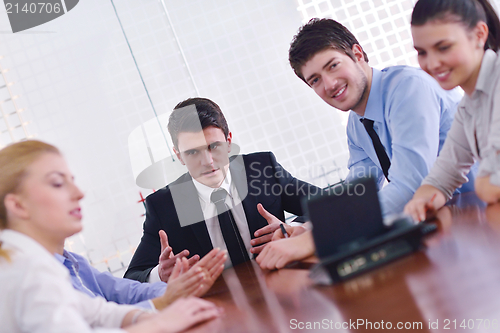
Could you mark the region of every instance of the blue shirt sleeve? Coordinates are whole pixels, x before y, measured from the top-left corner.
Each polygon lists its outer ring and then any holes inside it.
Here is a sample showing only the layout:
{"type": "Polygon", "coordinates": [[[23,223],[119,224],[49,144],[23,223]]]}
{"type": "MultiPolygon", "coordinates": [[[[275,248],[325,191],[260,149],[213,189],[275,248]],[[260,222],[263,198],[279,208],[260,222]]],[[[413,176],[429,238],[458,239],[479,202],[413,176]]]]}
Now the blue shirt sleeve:
{"type": "Polygon", "coordinates": [[[406,203],[412,198],[413,194],[429,171],[436,159],[438,154],[440,138],[440,123],[442,108],[436,91],[429,84],[419,77],[411,76],[403,79],[398,83],[397,88],[392,90],[387,96],[385,103],[385,120],[387,124],[387,129],[391,138],[391,146],[389,150],[391,154],[391,166],[389,170],[389,176],[390,182],[380,190],[379,195],[384,216],[402,211],[406,203]]]}
{"type": "Polygon", "coordinates": [[[386,182],[372,141],[360,120],[362,117],[351,111],[347,127],[348,144],[350,155],[348,166],[350,170],[347,180],[362,177],[375,177],[379,187],[379,197],[384,217],[403,211],[405,205],[411,198],[436,160],[450,126],[460,98],[458,93],[443,90],[433,79],[422,71],[408,66],[393,66],[381,71],[373,69],[372,83],[364,117],[374,121],[374,129],[381,141],[391,162],[388,174],[390,182],[386,182]]]}
{"type": "Polygon", "coordinates": [[[115,277],[108,272],[100,272],[93,267],[91,267],[94,273],[95,278],[103,293],[105,298],[109,301],[115,302],[119,304],[131,304],[138,305],[140,302],[143,307],[150,308],[148,300],[163,295],[166,289],[166,283],[160,282],[151,284],[147,283],[143,283],[133,280],[115,277]]]}
{"type": "Polygon", "coordinates": [[[78,274],[81,281],[85,287],[92,291],[97,296],[102,296],[108,301],[112,301],[121,304],[131,304],[151,309],[153,305],[147,300],[163,295],[166,289],[167,284],[163,282],[159,282],[151,284],[147,283],[143,283],[133,280],[115,277],[108,272],[101,272],[91,266],[85,258],[77,254],[71,253],[78,263],[78,274]]]}

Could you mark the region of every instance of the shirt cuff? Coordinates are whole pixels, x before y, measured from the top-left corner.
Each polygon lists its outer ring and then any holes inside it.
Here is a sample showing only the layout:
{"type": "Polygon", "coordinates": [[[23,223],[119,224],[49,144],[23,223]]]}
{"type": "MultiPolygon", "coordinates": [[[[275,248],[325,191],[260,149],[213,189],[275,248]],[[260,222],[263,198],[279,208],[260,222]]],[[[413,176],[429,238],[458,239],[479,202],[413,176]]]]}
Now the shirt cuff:
{"type": "Polygon", "coordinates": [[[158,265],[151,270],[149,275],[148,282],[151,283],[160,282],[161,280],[159,276],[158,267],[158,265]]]}

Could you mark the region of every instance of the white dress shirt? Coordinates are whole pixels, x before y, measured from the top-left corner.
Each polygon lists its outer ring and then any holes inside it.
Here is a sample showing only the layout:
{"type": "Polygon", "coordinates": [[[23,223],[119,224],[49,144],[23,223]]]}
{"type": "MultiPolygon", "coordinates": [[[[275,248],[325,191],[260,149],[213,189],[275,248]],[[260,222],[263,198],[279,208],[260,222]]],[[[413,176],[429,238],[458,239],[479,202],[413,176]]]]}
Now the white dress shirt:
{"type": "MultiPolygon", "coordinates": [[[[204,185],[193,179],[193,182],[197,190],[201,207],[212,244],[214,248],[219,248],[222,250],[228,250],[224,240],[218,219],[217,209],[215,204],[211,202],[211,195],[216,189],[204,185]]],[[[242,201],[239,195],[235,185],[232,181],[231,173],[229,170],[220,188],[226,190],[228,194],[225,201],[226,205],[230,208],[250,259],[254,255],[250,252],[251,246],[250,242],[251,238],[249,227],[241,201],[242,201]]],[[[225,264],[225,268],[232,267],[231,261],[228,254],[228,258],[225,264]]]]}
{"type": "Polygon", "coordinates": [[[38,243],[26,235],[10,230],[4,230],[0,235],[1,246],[9,252],[10,261],[0,257],[0,326],[0,331],[12,333],[23,332],[29,333],[46,332],[56,333],[61,332],[125,332],[119,328],[125,315],[136,307],[107,302],[101,297],[92,298],[85,294],[76,290],[72,287],[68,271],[54,256],[38,243]]]}
{"type": "MultiPolygon", "coordinates": [[[[220,228],[217,211],[215,204],[211,202],[210,198],[213,191],[218,189],[209,187],[197,181],[193,177],[193,182],[198,194],[200,204],[212,244],[214,248],[219,248],[222,250],[228,250],[220,228]]],[[[228,195],[225,202],[230,208],[241,236],[250,258],[254,257],[250,250],[252,247],[250,243],[251,237],[245,213],[241,202],[242,202],[232,178],[230,170],[229,170],[220,188],[226,189],[228,195]]],[[[160,281],[158,270],[158,265],[151,270],[149,281],[151,283],[160,281]]],[[[231,261],[228,254],[228,258],[225,264],[225,268],[232,267],[231,261]]]]}

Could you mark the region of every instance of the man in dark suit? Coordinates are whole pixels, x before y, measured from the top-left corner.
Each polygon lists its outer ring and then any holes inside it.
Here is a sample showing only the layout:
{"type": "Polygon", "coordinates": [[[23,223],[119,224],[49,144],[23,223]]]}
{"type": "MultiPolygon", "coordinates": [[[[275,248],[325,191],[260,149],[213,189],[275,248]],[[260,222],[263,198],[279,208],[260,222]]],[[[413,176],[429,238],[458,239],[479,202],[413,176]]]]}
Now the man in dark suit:
{"type": "Polygon", "coordinates": [[[213,101],[203,98],[192,98],[178,104],[170,117],[168,127],[174,146],[174,151],[182,164],[186,165],[188,172],[164,188],[148,196],[146,200],[146,219],[144,223],[144,234],[124,277],[147,282],[167,279],[177,259],[191,254],[190,262],[194,263],[215,247],[228,250],[229,255],[226,267],[245,261],[261,251],[264,244],[271,240],[272,234],[279,226],[279,220],[285,220],[284,210],[302,217],[301,198],[322,191],[314,186],[296,179],[279,164],[271,152],[264,152],[229,157],[232,147],[232,136],[220,108],[213,101]]]}

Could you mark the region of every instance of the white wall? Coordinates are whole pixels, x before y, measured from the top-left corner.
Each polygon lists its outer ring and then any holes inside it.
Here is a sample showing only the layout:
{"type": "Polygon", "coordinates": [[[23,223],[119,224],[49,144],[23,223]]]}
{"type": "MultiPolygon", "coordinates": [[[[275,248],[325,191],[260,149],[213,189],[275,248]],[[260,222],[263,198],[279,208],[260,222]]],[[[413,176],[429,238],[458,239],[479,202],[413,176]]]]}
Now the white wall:
{"type": "MultiPolygon", "coordinates": [[[[155,116],[110,0],[83,0],[71,11],[56,20],[24,32],[12,34],[3,7],[0,16],[1,66],[9,69],[7,76],[22,108],[26,109],[23,116],[30,121],[29,130],[37,138],[55,144],[64,152],[76,177],[77,183],[87,194],[82,203],[84,215],[84,231],[70,240],[67,246],[77,252],[84,253],[100,268],[121,274],[141,236],[144,209],[139,200],[139,191],[145,195],[151,192],[135,186],[128,154],[127,137],[134,128],[155,116]]],[[[168,11],[200,96],[209,97],[218,103],[225,113],[234,137],[245,153],[262,150],[272,150],[287,169],[299,171],[302,178],[310,178],[308,166],[311,162],[332,168],[334,158],[339,165],[346,165],[345,137],[339,116],[318,98],[293,73],[286,62],[289,41],[300,25],[302,18],[294,1],[240,1],[165,1],[168,11]]],[[[180,100],[198,95],[187,71],[161,3],[155,0],[116,0],[115,5],[157,114],[169,112],[180,100]]],[[[339,177],[335,172],[329,182],[337,181],[339,177]]],[[[316,183],[320,184],[326,180],[317,179],[316,183]]]]}

